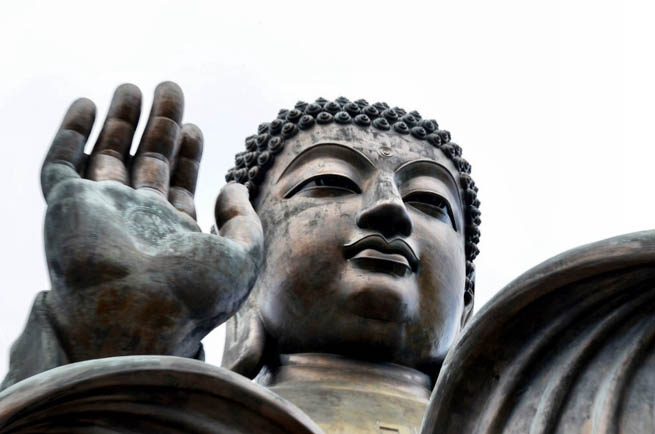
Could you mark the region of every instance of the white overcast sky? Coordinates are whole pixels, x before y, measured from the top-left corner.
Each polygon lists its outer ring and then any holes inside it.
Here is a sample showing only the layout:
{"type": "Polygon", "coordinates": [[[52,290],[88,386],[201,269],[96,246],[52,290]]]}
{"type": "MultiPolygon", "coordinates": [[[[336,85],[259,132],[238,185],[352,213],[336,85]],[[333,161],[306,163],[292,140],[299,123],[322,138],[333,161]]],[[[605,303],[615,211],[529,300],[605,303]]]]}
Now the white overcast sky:
{"type": "MultiPolygon", "coordinates": [[[[185,120],[199,124],[205,135],[205,151],[197,195],[200,225],[207,232],[213,220],[213,203],[235,152],[242,149],[244,137],[254,132],[259,122],[272,120],[280,107],[290,107],[299,99],[347,97],[386,101],[435,118],[463,148],[480,190],[483,216],[481,250],[477,263],[477,308],[512,279],[551,256],[578,245],[624,233],[653,228],[655,221],[654,175],[655,150],[655,13],[651,2],[589,0],[535,1],[339,1],[184,1],[4,1],[0,7],[0,129],[2,198],[0,264],[0,378],[6,373],[9,346],[22,329],[35,293],[49,288],[42,244],[42,224],[45,208],[38,183],[40,163],[69,102],[82,95],[95,101],[102,119],[115,86],[129,80],[144,91],[144,111],[148,111],[154,86],[163,79],[179,82],[187,98],[185,120]]],[[[218,330],[205,342],[209,362],[220,363],[221,334],[218,330]]]]}

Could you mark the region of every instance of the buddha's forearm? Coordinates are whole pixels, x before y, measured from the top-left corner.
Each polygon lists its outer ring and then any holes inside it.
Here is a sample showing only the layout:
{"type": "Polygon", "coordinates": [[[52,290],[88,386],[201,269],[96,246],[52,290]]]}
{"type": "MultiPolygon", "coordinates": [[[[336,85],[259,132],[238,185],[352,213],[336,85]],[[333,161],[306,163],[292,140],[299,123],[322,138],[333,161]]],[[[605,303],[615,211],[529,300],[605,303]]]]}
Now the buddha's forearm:
{"type": "Polygon", "coordinates": [[[45,302],[48,292],[40,292],[34,302],[24,330],[11,347],[9,371],[0,388],[4,389],[21,380],[44,371],[70,362],[49,319],[45,302]]]}

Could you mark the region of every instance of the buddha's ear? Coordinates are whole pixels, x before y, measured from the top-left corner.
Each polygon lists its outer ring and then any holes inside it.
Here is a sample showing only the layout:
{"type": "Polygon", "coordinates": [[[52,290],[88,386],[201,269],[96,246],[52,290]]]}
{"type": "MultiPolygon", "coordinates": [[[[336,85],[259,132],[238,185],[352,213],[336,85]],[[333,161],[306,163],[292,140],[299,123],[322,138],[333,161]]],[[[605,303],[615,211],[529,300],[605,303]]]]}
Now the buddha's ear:
{"type": "Polygon", "coordinates": [[[221,366],[251,379],[255,377],[259,372],[263,364],[266,333],[255,308],[255,297],[251,295],[240,310],[226,322],[226,332],[223,356],[221,366]]]}
{"type": "Polygon", "coordinates": [[[473,312],[474,304],[474,276],[471,276],[472,285],[466,288],[464,292],[464,305],[462,314],[461,319],[461,329],[463,329],[471,317],[473,312]]]}

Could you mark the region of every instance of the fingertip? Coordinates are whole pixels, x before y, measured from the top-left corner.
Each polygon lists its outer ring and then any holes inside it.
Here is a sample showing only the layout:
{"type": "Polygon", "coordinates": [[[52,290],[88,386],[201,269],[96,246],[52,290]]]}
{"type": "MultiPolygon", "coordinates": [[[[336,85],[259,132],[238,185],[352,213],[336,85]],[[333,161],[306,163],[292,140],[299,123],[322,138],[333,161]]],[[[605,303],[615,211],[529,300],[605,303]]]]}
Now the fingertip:
{"type": "Polygon", "coordinates": [[[175,82],[170,80],[166,80],[161,82],[156,86],[156,91],[167,90],[169,90],[177,92],[182,93],[181,87],[175,82]]]}
{"type": "Polygon", "coordinates": [[[254,212],[250,203],[248,189],[242,184],[232,181],[225,185],[221,190],[216,201],[215,208],[215,217],[219,230],[225,222],[238,215],[246,215],[254,212]]]}
{"type": "Polygon", "coordinates": [[[142,97],[142,93],[138,86],[132,83],[126,82],[128,83],[123,83],[117,87],[115,93],[134,95],[136,97],[140,98],[142,97]]]}
{"type": "Polygon", "coordinates": [[[108,115],[108,118],[116,118],[124,120],[133,125],[137,125],[140,115],[142,98],[142,94],[139,88],[133,84],[129,83],[124,83],[117,87],[114,93],[108,115]]]}
{"type": "Polygon", "coordinates": [[[231,181],[224,185],[219,194],[219,197],[225,195],[238,195],[247,200],[248,202],[249,194],[247,187],[243,184],[233,181],[231,181]]]}
{"type": "Polygon", "coordinates": [[[84,98],[79,98],[72,103],[65,116],[60,129],[65,129],[75,131],[81,134],[85,137],[89,135],[95,120],[96,110],[95,104],[90,99],[82,97],[84,98]]]}
{"type": "Polygon", "coordinates": [[[81,97],[73,101],[71,105],[70,110],[74,110],[80,113],[87,113],[95,116],[96,107],[94,102],[88,98],[84,97],[81,97]]]}
{"type": "Polygon", "coordinates": [[[187,123],[182,128],[182,141],[179,153],[180,157],[188,158],[196,161],[200,161],[203,152],[204,142],[202,131],[195,124],[187,123]]]}
{"type": "Polygon", "coordinates": [[[171,81],[164,81],[157,86],[155,90],[153,105],[153,116],[158,116],[167,117],[178,123],[182,120],[184,104],[184,96],[182,90],[179,85],[171,81]]]}

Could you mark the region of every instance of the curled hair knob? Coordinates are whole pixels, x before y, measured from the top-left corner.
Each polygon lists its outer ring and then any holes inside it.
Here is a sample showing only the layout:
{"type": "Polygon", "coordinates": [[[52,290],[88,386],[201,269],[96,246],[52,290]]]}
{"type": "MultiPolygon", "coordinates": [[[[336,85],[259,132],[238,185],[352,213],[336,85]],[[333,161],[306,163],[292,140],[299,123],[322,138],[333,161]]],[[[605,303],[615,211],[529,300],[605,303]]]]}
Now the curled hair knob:
{"type": "Polygon", "coordinates": [[[429,120],[425,119],[418,124],[422,127],[430,134],[437,130],[438,130],[438,125],[436,121],[434,120],[429,120]]]}
{"type": "Polygon", "coordinates": [[[250,138],[246,140],[245,144],[246,150],[251,151],[255,151],[257,148],[257,143],[255,138],[250,138]]]}
{"type": "Polygon", "coordinates": [[[368,126],[372,123],[371,122],[370,118],[365,114],[360,114],[356,116],[355,116],[354,120],[355,124],[362,126],[368,126]]]}
{"type": "Polygon", "coordinates": [[[335,101],[342,106],[346,105],[346,104],[350,103],[350,100],[347,98],[343,96],[337,97],[335,101]]]}
{"type": "Polygon", "coordinates": [[[240,153],[235,155],[235,165],[237,169],[241,168],[245,166],[244,153],[240,153]]]}
{"type": "Polygon", "coordinates": [[[315,120],[313,116],[309,115],[303,115],[300,119],[298,123],[298,127],[302,130],[305,130],[310,128],[315,124],[315,120]]]}
{"type": "Polygon", "coordinates": [[[265,149],[270,136],[266,133],[258,135],[256,141],[256,145],[257,149],[265,149]]]}
{"type": "Polygon", "coordinates": [[[376,107],[372,106],[366,106],[363,110],[364,114],[365,114],[371,118],[373,119],[379,116],[380,112],[376,107]]]}
{"type": "Polygon", "coordinates": [[[331,114],[335,114],[341,110],[341,105],[334,101],[331,101],[324,106],[324,109],[331,114]]]}
{"type": "Polygon", "coordinates": [[[399,115],[398,114],[395,110],[391,109],[385,109],[381,114],[391,123],[392,123],[399,119],[399,115]]]}
{"type": "Polygon", "coordinates": [[[408,125],[401,121],[399,121],[393,124],[393,130],[401,134],[408,134],[410,131],[408,125]]]}
{"type": "Polygon", "coordinates": [[[280,119],[274,119],[270,124],[269,128],[269,132],[272,134],[278,134],[281,130],[282,127],[284,123],[284,121],[280,119]]]}
{"type": "Polygon", "coordinates": [[[406,123],[408,127],[412,128],[418,125],[418,119],[416,118],[410,114],[406,114],[399,119],[406,123]]]}
{"type": "Polygon", "coordinates": [[[299,101],[295,104],[294,108],[302,112],[304,112],[306,108],[308,105],[308,103],[303,101],[299,101]]]}
{"type": "Polygon", "coordinates": [[[244,159],[246,166],[249,167],[253,166],[255,164],[257,156],[257,153],[255,152],[249,152],[245,154],[244,159]]]}
{"type": "Polygon", "coordinates": [[[406,110],[405,110],[401,108],[396,106],[397,107],[393,107],[393,110],[397,113],[399,117],[402,117],[406,115],[407,114],[406,110]]]}
{"type": "Polygon", "coordinates": [[[330,113],[323,111],[324,112],[320,112],[316,118],[317,123],[322,124],[326,124],[330,123],[333,119],[333,117],[330,113]]]}
{"type": "Polygon", "coordinates": [[[344,105],[344,110],[351,116],[355,116],[360,113],[360,107],[355,103],[348,103],[344,105]]]}
{"type": "Polygon", "coordinates": [[[389,108],[388,104],[387,104],[383,102],[377,102],[373,104],[373,108],[374,107],[380,112],[381,112],[389,108]]]}
{"type": "Polygon", "coordinates": [[[322,108],[321,106],[315,103],[312,103],[307,106],[304,113],[314,116],[321,112],[322,108]]]}
{"type": "Polygon", "coordinates": [[[449,131],[444,130],[440,130],[436,132],[438,133],[441,138],[442,143],[449,143],[451,139],[451,136],[449,131]]]}
{"type": "Polygon", "coordinates": [[[416,127],[411,128],[411,135],[419,139],[423,139],[427,136],[427,132],[424,128],[419,126],[414,126],[416,127]]]}
{"type": "Polygon", "coordinates": [[[441,140],[441,136],[437,134],[433,133],[427,136],[426,139],[429,143],[436,147],[440,147],[442,143],[441,140]]]}
{"type": "Polygon", "coordinates": [[[261,134],[267,132],[269,128],[269,123],[261,123],[258,127],[258,134],[261,134]]]}
{"type": "Polygon", "coordinates": [[[408,113],[419,120],[423,118],[422,117],[418,111],[414,110],[412,111],[411,111],[408,113]]]}
{"type": "Polygon", "coordinates": [[[258,156],[257,160],[257,164],[263,168],[267,168],[271,165],[273,161],[273,157],[270,151],[262,151],[258,156]]]}
{"type": "Polygon", "coordinates": [[[247,178],[247,170],[244,168],[240,168],[234,172],[234,180],[240,183],[244,183],[247,178]]]}
{"type": "Polygon", "coordinates": [[[345,111],[339,111],[334,117],[335,121],[340,124],[347,124],[351,122],[351,116],[345,111]]]}
{"type": "Polygon", "coordinates": [[[284,137],[288,138],[292,137],[297,134],[298,130],[298,127],[294,124],[290,122],[288,122],[284,124],[284,125],[281,132],[284,137]]]}
{"type": "Polygon", "coordinates": [[[287,121],[292,122],[294,123],[298,121],[302,115],[302,112],[296,109],[295,109],[288,111],[286,118],[287,121]]]}
{"type": "Polygon", "coordinates": [[[277,154],[278,153],[282,150],[283,146],[283,141],[281,137],[277,136],[272,138],[271,138],[268,143],[268,147],[269,151],[273,154],[277,154]]]}
{"type": "Polygon", "coordinates": [[[234,174],[236,169],[234,168],[230,168],[225,176],[226,183],[234,180],[234,174]]]}
{"type": "Polygon", "coordinates": [[[385,131],[390,129],[390,125],[388,121],[384,118],[383,117],[379,117],[373,121],[373,126],[378,129],[383,130],[385,131]]]}

